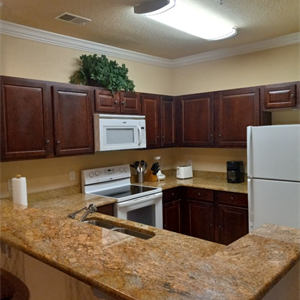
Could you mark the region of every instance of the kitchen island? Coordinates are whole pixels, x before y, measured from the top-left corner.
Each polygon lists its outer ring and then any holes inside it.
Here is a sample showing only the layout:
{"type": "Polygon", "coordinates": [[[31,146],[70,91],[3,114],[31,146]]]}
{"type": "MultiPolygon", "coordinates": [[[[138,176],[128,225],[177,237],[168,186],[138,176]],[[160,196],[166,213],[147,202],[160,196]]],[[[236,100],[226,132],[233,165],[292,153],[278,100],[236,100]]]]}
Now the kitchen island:
{"type": "Polygon", "coordinates": [[[152,235],[151,239],[145,240],[91,225],[67,218],[67,214],[81,207],[82,203],[102,205],[114,202],[116,200],[91,195],[75,194],[70,196],[29,203],[29,207],[14,204],[9,200],[0,200],[1,218],[1,242],[19,250],[87,284],[92,287],[118,299],[218,299],[222,300],[243,299],[260,300],[290,270],[296,265],[300,257],[300,230],[276,226],[266,225],[228,246],[213,243],[149,226],[95,213],[90,216],[125,227],[134,229],[152,235]]]}

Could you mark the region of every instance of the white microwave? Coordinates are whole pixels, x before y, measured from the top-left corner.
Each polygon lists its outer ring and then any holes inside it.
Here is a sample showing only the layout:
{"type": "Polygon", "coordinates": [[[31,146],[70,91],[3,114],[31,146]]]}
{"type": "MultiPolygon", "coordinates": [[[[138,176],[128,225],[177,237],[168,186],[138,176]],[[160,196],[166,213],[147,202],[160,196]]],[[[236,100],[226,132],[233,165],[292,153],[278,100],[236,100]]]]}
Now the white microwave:
{"type": "Polygon", "coordinates": [[[137,115],[123,115],[101,114],[94,114],[94,133],[95,151],[111,151],[115,150],[136,149],[146,148],[146,133],[145,116],[137,115]]]}

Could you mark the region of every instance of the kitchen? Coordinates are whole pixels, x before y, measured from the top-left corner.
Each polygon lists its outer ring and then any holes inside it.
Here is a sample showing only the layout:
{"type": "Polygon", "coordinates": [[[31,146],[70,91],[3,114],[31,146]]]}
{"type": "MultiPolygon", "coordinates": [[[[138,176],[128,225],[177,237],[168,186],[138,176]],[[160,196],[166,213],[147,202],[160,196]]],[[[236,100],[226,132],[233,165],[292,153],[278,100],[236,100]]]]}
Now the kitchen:
{"type": "MultiPolygon", "coordinates": [[[[292,44],[279,46],[255,52],[220,58],[215,60],[198,62],[192,65],[188,65],[171,68],[166,67],[162,64],[158,66],[156,60],[153,64],[115,57],[118,62],[124,62],[129,69],[129,74],[136,84],[136,90],[144,92],[171,95],[179,95],[269,84],[295,81],[299,80],[299,42],[292,44]]],[[[80,170],[107,166],[107,162],[111,161],[110,165],[128,164],[141,159],[151,162],[154,156],[158,155],[162,157],[162,170],[174,169],[177,165],[186,164],[188,160],[192,160],[194,170],[226,173],[226,161],[233,160],[242,160],[246,166],[246,149],[198,148],[168,148],[163,149],[140,151],[127,151],[108,153],[99,153],[91,155],[48,159],[1,163],[1,198],[9,195],[8,184],[9,179],[20,173],[27,178],[28,188],[29,193],[38,192],[80,184],[80,170]],[[75,171],[75,180],[70,180],[70,171],[75,171]]],[[[68,82],[70,76],[77,67],[76,62],[82,51],[71,48],[61,47],[54,43],[42,43],[37,39],[21,38],[17,32],[20,28],[16,29],[11,26],[11,34],[5,33],[1,35],[1,75],[48,80],[58,82],[68,82]]],[[[299,110],[287,110],[289,111],[272,112],[273,124],[300,123],[299,110]]],[[[6,9],[4,0],[2,10],[6,9]]],[[[109,56],[114,59],[113,55],[109,56]]]]}

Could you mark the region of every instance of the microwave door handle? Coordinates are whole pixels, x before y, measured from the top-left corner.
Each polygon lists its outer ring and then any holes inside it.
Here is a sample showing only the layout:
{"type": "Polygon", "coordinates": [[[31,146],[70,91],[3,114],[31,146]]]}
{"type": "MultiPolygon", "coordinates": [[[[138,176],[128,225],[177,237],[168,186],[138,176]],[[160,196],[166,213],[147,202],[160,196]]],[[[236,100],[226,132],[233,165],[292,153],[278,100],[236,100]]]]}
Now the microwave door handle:
{"type": "Polygon", "coordinates": [[[138,142],[138,146],[140,146],[142,141],[142,135],[141,126],[137,125],[139,126],[137,126],[139,139],[138,142]]]}

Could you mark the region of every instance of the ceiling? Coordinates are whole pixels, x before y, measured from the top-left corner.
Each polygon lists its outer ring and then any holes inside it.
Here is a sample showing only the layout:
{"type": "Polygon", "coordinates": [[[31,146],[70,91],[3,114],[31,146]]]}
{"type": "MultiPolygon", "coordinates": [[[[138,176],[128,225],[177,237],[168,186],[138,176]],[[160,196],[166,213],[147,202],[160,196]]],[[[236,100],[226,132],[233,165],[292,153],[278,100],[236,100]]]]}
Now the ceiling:
{"type": "Polygon", "coordinates": [[[237,36],[229,39],[217,41],[207,41],[190,35],[156,22],[148,18],[133,13],[133,6],[150,0],[50,0],[1,0],[3,5],[0,9],[1,19],[10,22],[56,33],[125,49],[163,58],[174,59],[221,49],[236,47],[259,42],[293,33],[300,32],[300,0],[223,0],[223,5],[217,0],[185,0],[186,2],[210,11],[231,22],[239,31],[237,36]],[[83,26],[72,24],[57,20],[54,18],[65,12],[91,19],[93,21],[83,26]]]}

